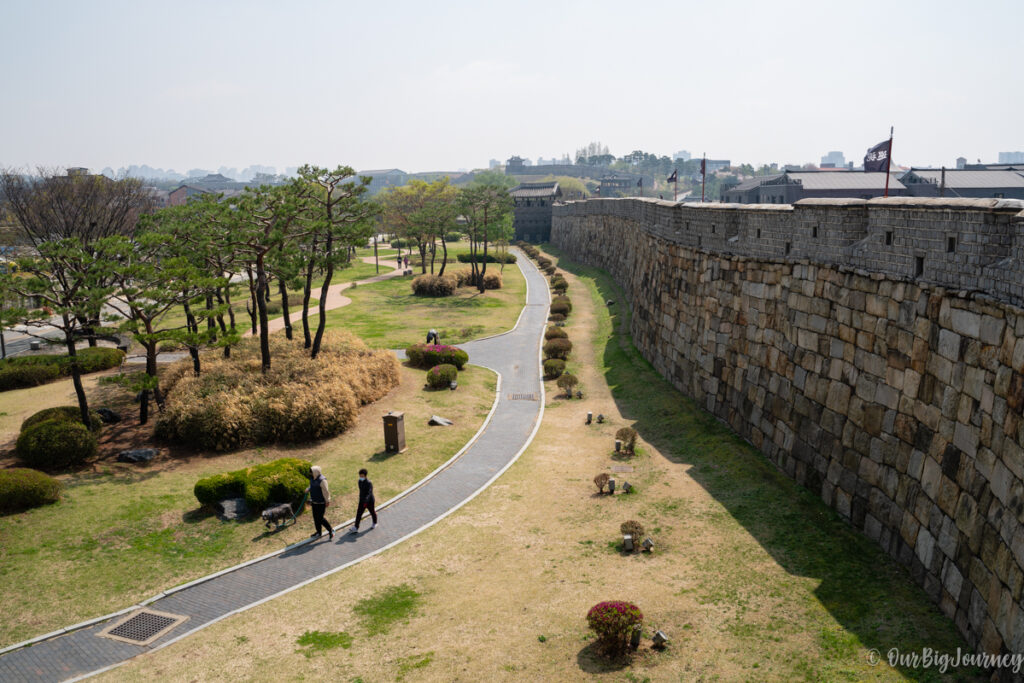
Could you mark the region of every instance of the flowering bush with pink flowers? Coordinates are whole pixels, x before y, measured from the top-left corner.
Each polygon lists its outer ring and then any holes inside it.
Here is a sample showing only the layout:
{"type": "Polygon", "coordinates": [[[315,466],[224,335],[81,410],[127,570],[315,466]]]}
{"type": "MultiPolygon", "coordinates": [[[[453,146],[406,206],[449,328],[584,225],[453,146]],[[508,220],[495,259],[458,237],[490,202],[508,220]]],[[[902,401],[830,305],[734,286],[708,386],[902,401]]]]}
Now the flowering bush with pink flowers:
{"type": "Polygon", "coordinates": [[[457,378],[457,370],[454,365],[446,364],[442,364],[434,367],[427,372],[427,384],[434,389],[447,387],[457,378]]]}
{"type": "Polygon", "coordinates": [[[461,370],[468,360],[468,354],[458,347],[438,344],[414,344],[406,348],[406,355],[411,366],[429,369],[441,364],[450,364],[461,370]]]}
{"type": "Polygon", "coordinates": [[[630,637],[635,627],[642,624],[643,616],[639,608],[634,604],[623,601],[605,601],[595,605],[588,611],[587,618],[588,625],[597,635],[599,644],[604,650],[606,654],[617,655],[625,652],[629,644],[630,637]]]}

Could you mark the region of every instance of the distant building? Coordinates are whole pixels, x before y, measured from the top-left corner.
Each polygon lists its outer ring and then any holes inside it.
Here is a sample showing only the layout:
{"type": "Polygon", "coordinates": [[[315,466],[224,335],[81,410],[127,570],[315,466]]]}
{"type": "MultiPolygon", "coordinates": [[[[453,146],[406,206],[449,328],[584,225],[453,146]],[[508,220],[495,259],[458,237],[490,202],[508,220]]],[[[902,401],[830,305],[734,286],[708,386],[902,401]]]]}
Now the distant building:
{"type": "Polygon", "coordinates": [[[545,242],[550,239],[552,216],[552,206],[562,194],[557,181],[522,183],[509,191],[514,203],[514,231],[515,239],[533,242],[545,242]]]}
{"type": "Polygon", "coordinates": [[[502,165],[500,161],[496,159],[490,159],[489,162],[488,168],[491,169],[496,169],[501,167],[502,165]]]}
{"type": "Polygon", "coordinates": [[[615,174],[611,174],[601,178],[599,195],[603,198],[611,198],[632,196],[638,194],[638,176],[615,174]]]}
{"type": "Polygon", "coordinates": [[[841,151],[831,151],[821,157],[821,168],[843,168],[846,164],[845,157],[841,151]]]}
{"type": "Polygon", "coordinates": [[[673,156],[674,161],[688,161],[692,158],[691,153],[685,150],[679,150],[673,156]]]}
{"type": "Polygon", "coordinates": [[[358,171],[357,176],[371,176],[371,181],[368,187],[369,194],[373,195],[388,187],[402,186],[408,183],[409,174],[397,168],[391,169],[381,169],[358,171]]]}
{"type": "Polygon", "coordinates": [[[956,169],[964,169],[967,164],[967,159],[961,156],[956,159],[956,169]]]}
{"type": "Polygon", "coordinates": [[[917,169],[913,168],[901,176],[901,181],[908,189],[910,195],[924,197],[1003,198],[1024,199],[1024,172],[1011,170],[989,170],[917,169]]]}
{"type": "MultiPolygon", "coordinates": [[[[791,204],[806,198],[852,198],[869,199],[883,196],[885,192],[886,172],[871,173],[834,170],[828,172],[814,171],[786,171],[778,175],[750,179],[722,192],[721,201],[734,203],[791,204]]],[[[909,194],[906,187],[898,180],[896,172],[889,177],[889,196],[904,196],[909,194]]]]}
{"type": "Polygon", "coordinates": [[[180,206],[184,205],[193,197],[210,193],[207,190],[189,185],[182,185],[169,193],[167,201],[167,206],[180,206]]]}
{"type": "Polygon", "coordinates": [[[1024,164],[1024,152],[1018,151],[1013,152],[1000,152],[998,155],[998,162],[1001,164],[1024,164]]]}
{"type": "Polygon", "coordinates": [[[706,159],[706,173],[712,173],[722,169],[730,168],[731,164],[731,160],[724,160],[706,159]]]}

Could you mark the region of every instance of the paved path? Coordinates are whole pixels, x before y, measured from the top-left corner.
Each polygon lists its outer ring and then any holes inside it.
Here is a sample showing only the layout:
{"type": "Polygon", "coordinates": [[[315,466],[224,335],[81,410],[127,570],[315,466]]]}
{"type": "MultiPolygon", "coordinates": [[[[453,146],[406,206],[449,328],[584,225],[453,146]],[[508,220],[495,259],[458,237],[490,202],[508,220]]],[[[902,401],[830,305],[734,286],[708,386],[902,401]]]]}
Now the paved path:
{"type": "Polygon", "coordinates": [[[0,681],[57,681],[85,677],[116,666],[133,657],[164,646],[214,622],[310,582],[384,550],[445,517],[485,488],[520,455],[532,438],[542,414],[543,401],[539,352],[549,301],[546,282],[533,263],[520,253],[518,263],[528,282],[527,303],[515,329],[502,335],[464,344],[472,363],[493,369],[500,374],[498,400],[487,425],[461,456],[432,477],[383,507],[378,528],[368,532],[368,523],[359,535],[336,534],[333,543],[325,536],[317,542],[298,544],[277,555],[168,594],[147,606],[155,610],[188,616],[188,620],[146,647],[97,636],[111,621],[96,624],[0,655],[0,681]]]}

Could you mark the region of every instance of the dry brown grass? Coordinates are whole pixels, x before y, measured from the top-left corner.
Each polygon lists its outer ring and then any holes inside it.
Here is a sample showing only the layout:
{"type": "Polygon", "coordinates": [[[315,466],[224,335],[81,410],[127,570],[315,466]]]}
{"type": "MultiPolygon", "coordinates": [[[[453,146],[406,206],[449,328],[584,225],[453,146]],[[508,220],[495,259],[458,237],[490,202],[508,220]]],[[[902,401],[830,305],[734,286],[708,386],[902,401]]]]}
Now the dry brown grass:
{"type": "Polygon", "coordinates": [[[157,437],[219,451],[270,443],[302,443],[334,436],[350,428],[355,421],[359,406],[371,403],[388,393],[398,382],[398,362],[390,351],[370,351],[363,342],[349,333],[334,330],[326,334],[319,357],[312,361],[299,341],[289,341],[280,335],[270,336],[271,364],[268,373],[262,373],[258,339],[245,339],[233,350],[231,359],[225,359],[216,350],[204,354],[203,373],[193,377],[191,360],[182,361],[164,371],[162,385],[169,398],[156,424],[157,437]]]}

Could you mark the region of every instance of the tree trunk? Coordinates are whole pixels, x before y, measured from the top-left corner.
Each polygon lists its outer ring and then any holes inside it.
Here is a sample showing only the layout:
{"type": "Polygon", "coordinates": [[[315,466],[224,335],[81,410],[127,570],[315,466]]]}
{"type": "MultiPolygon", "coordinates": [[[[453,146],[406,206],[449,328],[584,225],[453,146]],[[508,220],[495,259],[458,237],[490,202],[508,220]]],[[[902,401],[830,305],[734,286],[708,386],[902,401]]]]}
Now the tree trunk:
{"type": "Polygon", "coordinates": [[[483,255],[478,286],[478,290],[481,294],[485,291],[484,278],[486,272],[488,249],[487,251],[488,242],[485,234],[483,242],[483,255]]]}
{"type": "MultiPolygon", "coordinates": [[[[156,380],[158,376],[157,371],[157,361],[158,349],[157,342],[153,341],[149,341],[144,345],[146,349],[146,375],[156,380]]],[[[140,397],[140,424],[145,424],[148,422],[150,389],[146,388],[142,390],[140,397]]],[[[162,398],[160,394],[158,386],[154,386],[153,391],[158,402],[158,405],[162,404],[162,398]]]]}
{"type": "Polygon", "coordinates": [[[304,348],[310,348],[312,343],[308,317],[309,305],[311,294],[313,273],[315,266],[315,257],[311,256],[308,264],[306,270],[303,293],[302,308],[301,318],[302,322],[304,337],[304,348]]]}
{"type": "Polygon", "coordinates": [[[289,341],[293,339],[293,332],[290,320],[289,302],[286,283],[282,280],[279,279],[279,291],[282,307],[282,312],[286,337],[289,341]]]}
{"type": "Polygon", "coordinates": [[[447,264],[447,248],[445,239],[443,234],[441,238],[441,243],[443,252],[443,256],[441,268],[438,275],[443,275],[447,264]]]}
{"type": "Polygon", "coordinates": [[[333,235],[328,234],[325,253],[327,262],[326,265],[325,278],[321,288],[320,299],[318,303],[319,317],[316,334],[311,349],[310,358],[315,360],[319,352],[326,324],[326,310],[328,291],[333,275],[334,265],[332,254],[333,235]]]}
{"type": "Polygon", "coordinates": [[[212,294],[207,294],[206,299],[207,322],[208,334],[208,343],[213,344],[216,342],[217,336],[217,323],[212,313],[214,307],[212,294]]]}
{"type": "MultiPolygon", "coordinates": [[[[226,304],[230,322],[230,330],[233,335],[236,329],[236,322],[230,298],[230,285],[224,288],[224,292],[222,296],[220,288],[216,292],[218,303],[222,304],[226,304]]],[[[231,345],[226,340],[224,350],[224,358],[230,358],[231,345]]],[[[224,325],[223,316],[217,316],[221,326],[222,333],[227,336],[228,332],[224,325]]]]}
{"type": "Polygon", "coordinates": [[[247,266],[246,269],[249,286],[249,300],[246,305],[246,310],[250,317],[251,327],[251,333],[254,337],[257,333],[258,315],[257,292],[257,287],[253,273],[250,267],[247,266]]]}
{"type": "Polygon", "coordinates": [[[260,344],[262,373],[266,374],[270,369],[271,363],[269,344],[269,327],[267,309],[267,303],[269,286],[264,263],[264,254],[260,254],[256,261],[256,272],[257,280],[255,297],[258,308],[260,344]]]}
{"type": "Polygon", "coordinates": [[[79,406],[83,424],[90,427],[90,419],[88,403],[81,377],[81,370],[78,362],[70,317],[65,313],[63,318],[65,333],[65,341],[69,357],[72,380],[79,406]]]}
{"type": "Polygon", "coordinates": [[[427,244],[422,240],[418,242],[418,249],[420,253],[421,257],[421,274],[425,274],[427,266],[426,256],[427,252],[427,244]]]}
{"type": "Polygon", "coordinates": [[[193,362],[193,369],[194,375],[198,377],[201,373],[200,361],[198,347],[198,324],[193,314],[187,300],[184,305],[188,329],[191,337],[191,342],[188,346],[190,355],[193,362]]]}

